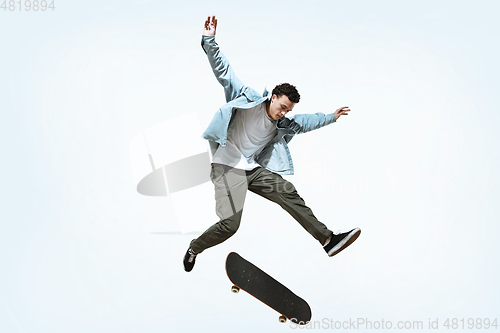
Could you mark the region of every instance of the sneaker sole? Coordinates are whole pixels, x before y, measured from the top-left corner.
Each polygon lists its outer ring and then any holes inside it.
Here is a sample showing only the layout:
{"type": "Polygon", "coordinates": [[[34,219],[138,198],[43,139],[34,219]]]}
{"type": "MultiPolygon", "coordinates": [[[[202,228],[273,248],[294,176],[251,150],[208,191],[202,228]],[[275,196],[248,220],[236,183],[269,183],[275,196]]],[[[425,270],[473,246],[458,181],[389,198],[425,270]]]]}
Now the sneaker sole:
{"type": "Polygon", "coordinates": [[[346,248],[356,240],[359,236],[361,232],[360,228],[356,228],[350,232],[341,242],[334,247],[328,251],[328,256],[332,257],[333,256],[334,256],[346,248]]]}

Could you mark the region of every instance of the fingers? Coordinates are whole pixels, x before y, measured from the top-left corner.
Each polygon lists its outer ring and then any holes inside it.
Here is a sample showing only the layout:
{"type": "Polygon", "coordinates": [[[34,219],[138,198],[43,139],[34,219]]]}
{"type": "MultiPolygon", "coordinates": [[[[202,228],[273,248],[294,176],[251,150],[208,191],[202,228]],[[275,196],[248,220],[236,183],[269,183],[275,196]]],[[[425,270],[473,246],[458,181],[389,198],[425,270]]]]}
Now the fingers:
{"type": "Polygon", "coordinates": [[[217,20],[214,15],[213,17],[212,15],[212,23],[214,30],[214,32],[217,26],[217,20]]]}
{"type": "Polygon", "coordinates": [[[215,36],[216,32],[217,21],[215,18],[215,16],[208,16],[205,22],[204,21],[203,35],[208,36],[215,36]]]}
{"type": "Polygon", "coordinates": [[[208,16],[206,21],[205,22],[204,26],[205,30],[210,30],[213,28],[214,32],[216,30],[217,24],[217,19],[214,17],[216,16],[208,16]]]}
{"type": "Polygon", "coordinates": [[[348,115],[348,112],[352,111],[346,106],[340,108],[335,111],[335,115],[337,119],[341,116],[344,115],[348,115]]]}

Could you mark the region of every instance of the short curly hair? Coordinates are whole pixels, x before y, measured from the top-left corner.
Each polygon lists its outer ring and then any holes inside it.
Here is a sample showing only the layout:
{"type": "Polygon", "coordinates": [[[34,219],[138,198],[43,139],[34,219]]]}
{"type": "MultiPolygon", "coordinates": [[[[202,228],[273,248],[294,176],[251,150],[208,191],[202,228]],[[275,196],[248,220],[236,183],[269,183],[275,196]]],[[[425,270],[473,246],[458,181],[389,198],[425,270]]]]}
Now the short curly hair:
{"type": "Polygon", "coordinates": [[[272,94],[277,96],[278,98],[283,95],[286,95],[288,98],[292,103],[298,103],[300,99],[300,96],[295,86],[292,85],[288,83],[282,83],[278,85],[272,90],[272,94]]]}

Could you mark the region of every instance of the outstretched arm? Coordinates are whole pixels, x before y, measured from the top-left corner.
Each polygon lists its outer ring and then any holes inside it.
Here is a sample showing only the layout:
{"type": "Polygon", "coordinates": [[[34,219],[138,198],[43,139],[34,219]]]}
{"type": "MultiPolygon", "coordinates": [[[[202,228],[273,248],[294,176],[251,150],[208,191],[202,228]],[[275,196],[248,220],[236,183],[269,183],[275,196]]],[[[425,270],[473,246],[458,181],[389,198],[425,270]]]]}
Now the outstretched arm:
{"type": "Polygon", "coordinates": [[[291,117],[290,120],[293,122],[291,126],[297,134],[304,133],[317,129],[330,124],[337,121],[339,117],[343,115],[347,115],[350,110],[348,107],[341,107],[333,113],[325,115],[324,113],[306,114],[298,114],[291,117]]]}
{"type": "Polygon", "coordinates": [[[237,78],[231,66],[226,58],[219,49],[218,45],[215,41],[215,37],[217,24],[217,20],[214,16],[210,17],[205,22],[201,44],[203,49],[207,55],[214,74],[220,84],[224,87],[226,102],[228,102],[240,96],[244,86],[242,82],[237,78]]]}

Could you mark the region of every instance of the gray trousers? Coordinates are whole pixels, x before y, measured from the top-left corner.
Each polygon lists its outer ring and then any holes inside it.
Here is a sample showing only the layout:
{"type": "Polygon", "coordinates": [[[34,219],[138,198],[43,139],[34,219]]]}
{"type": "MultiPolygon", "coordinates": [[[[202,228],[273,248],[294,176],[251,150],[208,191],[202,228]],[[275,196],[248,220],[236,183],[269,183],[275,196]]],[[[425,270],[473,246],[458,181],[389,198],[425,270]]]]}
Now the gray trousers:
{"type": "Polygon", "coordinates": [[[247,190],[257,194],[278,204],[284,209],[295,219],[315,238],[323,245],[332,233],[324,224],[317,220],[310,208],[306,206],[304,200],[300,197],[292,183],[284,179],[279,175],[261,167],[248,171],[232,168],[225,165],[212,163],[211,179],[215,187],[216,212],[220,220],[191,242],[190,247],[195,253],[199,253],[226,240],[234,234],[239,227],[247,190]]]}

